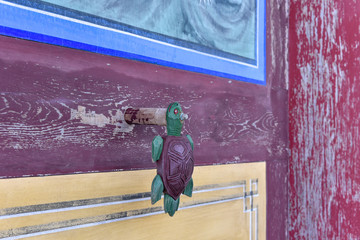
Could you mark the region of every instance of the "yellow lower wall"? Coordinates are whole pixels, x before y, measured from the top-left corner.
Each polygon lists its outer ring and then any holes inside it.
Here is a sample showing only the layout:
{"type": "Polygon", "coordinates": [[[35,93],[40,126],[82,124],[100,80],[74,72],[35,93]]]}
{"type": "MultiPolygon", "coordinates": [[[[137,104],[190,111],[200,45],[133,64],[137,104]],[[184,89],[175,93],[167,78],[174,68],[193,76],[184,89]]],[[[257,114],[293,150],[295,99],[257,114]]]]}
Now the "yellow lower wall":
{"type": "Polygon", "coordinates": [[[264,162],[257,163],[236,164],[196,167],[194,171],[194,188],[193,197],[181,196],[179,209],[172,218],[163,213],[163,201],[159,202],[152,206],[149,199],[152,180],[156,173],[155,169],[149,170],[103,173],[9,179],[0,179],[0,238],[57,239],[230,239],[265,239],[266,227],[266,167],[264,162]]]}

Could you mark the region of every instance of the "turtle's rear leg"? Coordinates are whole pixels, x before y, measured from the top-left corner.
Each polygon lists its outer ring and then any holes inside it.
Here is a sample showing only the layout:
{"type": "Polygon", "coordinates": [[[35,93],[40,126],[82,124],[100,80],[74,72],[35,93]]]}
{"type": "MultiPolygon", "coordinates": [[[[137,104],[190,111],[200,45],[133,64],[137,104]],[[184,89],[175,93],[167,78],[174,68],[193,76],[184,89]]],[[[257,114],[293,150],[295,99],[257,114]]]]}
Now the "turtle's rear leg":
{"type": "Polygon", "coordinates": [[[157,174],[153,180],[151,188],[151,203],[154,204],[159,200],[161,199],[161,196],[163,192],[164,188],[164,186],[161,177],[158,175],[157,174]]]}
{"type": "Polygon", "coordinates": [[[165,213],[167,213],[171,216],[173,216],[178,209],[179,205],[179,201],[180,197],[177,198],[177,200],[175,200],[170,196],[168,194],[164,194],[164,207],[165,213]]]}
{"type": "Polygon", "coordinates": [[[192,197],[193,187],[193,180],[192,177],[186,186],[183,192],[183,194],[188,196],[191,197],[192,197]]]}

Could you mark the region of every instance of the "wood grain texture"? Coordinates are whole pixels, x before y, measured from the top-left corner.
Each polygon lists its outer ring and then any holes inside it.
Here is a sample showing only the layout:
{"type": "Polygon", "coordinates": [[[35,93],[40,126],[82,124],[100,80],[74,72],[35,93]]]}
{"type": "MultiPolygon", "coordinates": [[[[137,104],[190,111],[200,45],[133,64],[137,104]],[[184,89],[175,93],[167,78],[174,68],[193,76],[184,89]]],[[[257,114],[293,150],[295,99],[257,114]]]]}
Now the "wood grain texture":
{"type": "Polygon", "coordinates": [[[152,178],[156,175],[156,170],[147,170],[100,173],[24,178],[0,179],[0,190],[4,193],[0,197],[0,237],[7,237],[20,238],[32,236],[36,239],[97,239],[101,236],[106,239],[116,239],[120,237],[128,239],[166,239],[170,238],[177,239],[232,239],[236,238],[247,239],[265,239],[266,230],[266,166],[265,162],[196,167],[194,173],[195,186],[192,198],[181,195],[180,208],[173,218],[163,212],[162,201],[152,206],[150,199],[150,187],[152,178]],[[13,189],[6,193],[5,189],[13,189]],[[94,224],[89,226],[85,224],[94,224]]]}
{"type": "MultiPolygon", "coordinates": [[[[170,102],[179,101],[190,117],[185,124],[185,132],[193,136],[196,150],[195,155],[197,165],[217,163],[223,163],[257,161],[286,156],[286,138],[283,127],[284,120],[283,111],[273,111],[274,102],[268,100],[267,88],[260,86],[206,76],[148,64],[58,47],[9,38],[1,37],[0,43],[1,79],[1,108],[0,177],[10,177],[32,175],[147,168],[154,168],[151,159],[151,140],[156,135],[165,133],[164,127],[144,126],[130,126],[123,121],[123,111],[129,107],[166,107],[170,102]]],[[[273,101],[279,101],[280,108],[287,95],[283,95],[273,101]]]]}
{"type": "MultiPolygon", "coordinates": [[[[267,21],[266,25],[267,31],[266,49],[267,63],[267,74],[268,100],[271,105],[271,110],[274,115],[279,117],[278,121],[282,129],[276,138],[283,139],[288,139],[288,71],[289,67],[288,62],[288,32],[289,0],[267,0],[267,21]]],[[[274,143],[271,148],[274,152],[281,151],[286,151],[280,155],[275,154],[267,159],[267,190],[268,210],[267,221],[268,225],[267,230],[267,239],[282,240],[288,239],[288,157],[289,152],[287,147],[288,143],[274,143]],[[282,146],[286,146],[284,149],[282,146]]]]}
{"type": "Polygon", "coordinates": [[[360,37],[359,1],[306,1],[292,0],[290,7],[290,64],[290,137],[291,147],[290,174],[290,239],[360,239],[360,234],[360,177],[359,124],[360,100],[359,90],[360,37]]]}

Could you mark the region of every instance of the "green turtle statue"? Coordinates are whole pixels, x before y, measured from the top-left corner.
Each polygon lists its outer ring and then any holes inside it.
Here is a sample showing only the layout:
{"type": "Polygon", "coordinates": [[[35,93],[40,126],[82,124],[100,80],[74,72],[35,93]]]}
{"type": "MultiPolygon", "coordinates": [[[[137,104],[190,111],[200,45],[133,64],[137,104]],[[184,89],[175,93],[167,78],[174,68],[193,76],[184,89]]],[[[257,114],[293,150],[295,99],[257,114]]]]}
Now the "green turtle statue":
{"type": "Polygon", "coordinates": [[[192,196],[193,186],[192,174],[194,169],[194,161],[193,150],[194,146],[193,141],[190,135],[182,136],[181,133],[184,121],[188,116],[182,112],[182,108],[178,102],[174,102],[169,105],[166,112],[167,135],[162,137],[158,135],[152,140],[152,160],[156,163],[157,169],[157,174],[153,180],[151,188],[151,203],[154,204],[161,199],[162,194],[164,193],[164,211],[172,217],[178,209],[180,200],[180,195],[182,193],[190,197],[192,196]]]}

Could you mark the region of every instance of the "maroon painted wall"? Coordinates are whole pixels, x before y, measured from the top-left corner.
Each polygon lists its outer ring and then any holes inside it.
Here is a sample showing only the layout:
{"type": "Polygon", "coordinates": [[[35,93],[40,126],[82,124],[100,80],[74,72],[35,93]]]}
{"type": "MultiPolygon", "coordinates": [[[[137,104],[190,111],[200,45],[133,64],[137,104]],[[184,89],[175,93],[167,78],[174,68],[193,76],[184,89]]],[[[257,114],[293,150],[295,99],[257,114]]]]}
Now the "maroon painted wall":
{"type": "Polygon", "coordinates": [[[360,80],[359,76],[360,68],[360,19],[359,15],[360,7],[360,1],[345,1],[335,0],[307,1],[291,0],[290,9],[289,32],[289,50],[290,138],[291,155],[290,166],[290,239],[360,239],[360,137],[359,133],[360,121],[360,80]]]}
{"type": "Polygon", "coordinates": [[[185,125],[185,132],[191,135],[195,143],[195,165],[201,165],[267,161],[267,239],[286,239],[287,217],[288,125],[287,52],[287,1],[274,1],[267,1],[267,85],[263,86],[173,69],[155,65],[12,38],[0,36],[0,177],[5,178],[14,177],[76,173],[94,171],[132,170],[156,167],[151,162],[151,141],[155,135],[164,133],[164,128],[149,126],[137,126],[127,129],[122,121],[122,114],[127,107],[165,107],[172,101],[179,101],[190,118],[185,125]]]}

